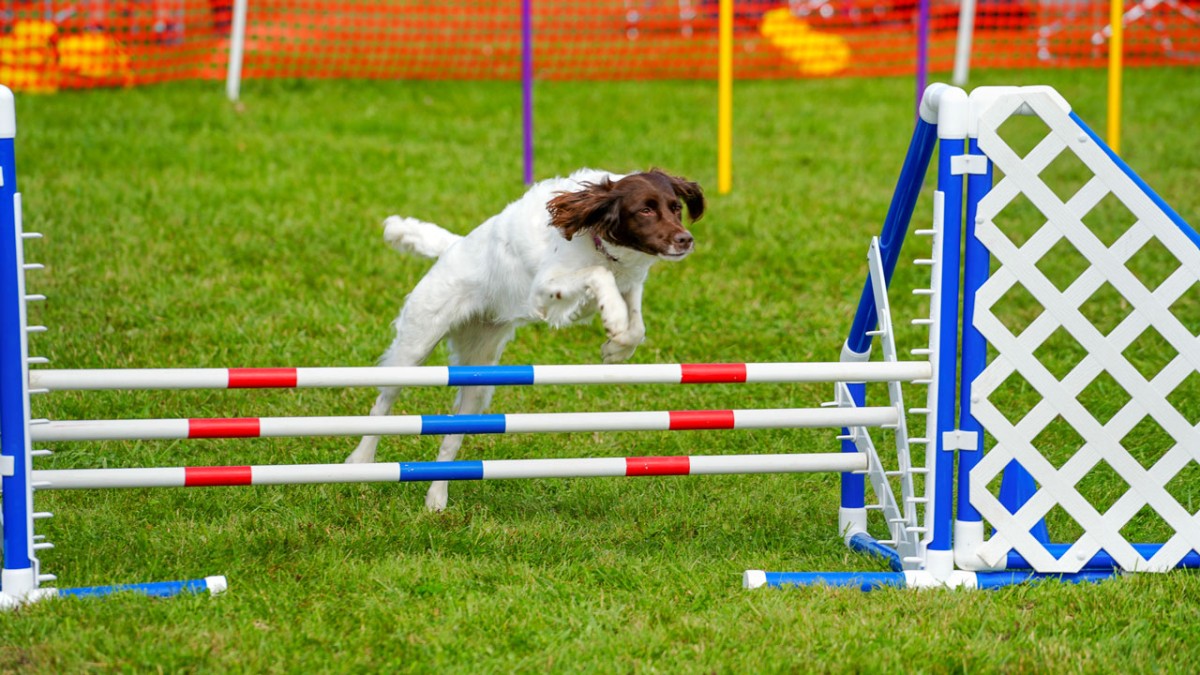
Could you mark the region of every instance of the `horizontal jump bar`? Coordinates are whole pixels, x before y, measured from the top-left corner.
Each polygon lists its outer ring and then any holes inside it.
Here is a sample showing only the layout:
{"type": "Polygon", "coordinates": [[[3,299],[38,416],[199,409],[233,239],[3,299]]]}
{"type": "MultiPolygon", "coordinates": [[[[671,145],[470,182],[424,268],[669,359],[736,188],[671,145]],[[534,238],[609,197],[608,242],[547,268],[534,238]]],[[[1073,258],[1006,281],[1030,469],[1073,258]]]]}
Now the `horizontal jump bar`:
{"type": "Polygon", "coordinates": [[[911,381],[931,377],[931,366],[927,361],[849,363],[831,362],[788,363],[555,365],[408,367],[171,369],[32,370],[29,374],[30,388],[53,390],[134,390],[337,387],[505,385],[558,384],[684,384],[717,383],[850,382],[911,381]]]}
{"type": "Polygon", "coordinates": [[[156,597],[171,597],[187,593],[200,594],[205,592],[215,595],[224,592],[228,585],[225,576],[211,576],[200,579],[180,581],[157,582],[90,587],[62,588],[56,589],[58,597],[102,597],[124,592],[135,593],[156,597]]]}
{"type": "Polygon", "coordinates": [[[518,414],[250,418],[192,419],[94,420],[56,421],[31,426],[32,441],[166,440],[171,439],[386,435],[421,435],[694,430],[881,426],[898,422],[897,409],[890,407],[864,407],[860,408],[831,408],[518,414]]]}
{"type": "Polygon", "coordinates": [[[551,459],[383,463],[99,469],[34,470],[32,480],[47,484],[44,489],[184,487],[427,481],[600,477],[830,472],[866,471],[867,456],[856,453],[831,453],[827,454],[797,454],[551,459]]]}
{"type": "Polygon", "coordinates": [[[227,579],[223,576],[210,576],[202,579],[88,587],[62,588],[42,587],[37,589],[30,594],[18,597],[0,592],[0,610],[15,609],[31,601],[57,597],[77,597],[81,598],[104,597],[119,593],[135,593],[156,597],[170,597],[187,593],[192,594],[208,593],[215,595],[224,592],[227,588],[227,579]]]}
{"type": "Polygon", "coordinates": [[[997,572],[974,572],[956,571],[946,579],[939,579],[928,571],[827,573],[823,572],[796,573],[747,570],[743,577],[743,588],[750,589],[763,587],[818,586],[857,588],[865,592],[885,588],[937,588],[998,589],[1026,583],[1053,581],[1064,583],[1095,583],[1112,578],[1119,572],[1115,570],[1093,571],[1073,573],[997,572]]]}

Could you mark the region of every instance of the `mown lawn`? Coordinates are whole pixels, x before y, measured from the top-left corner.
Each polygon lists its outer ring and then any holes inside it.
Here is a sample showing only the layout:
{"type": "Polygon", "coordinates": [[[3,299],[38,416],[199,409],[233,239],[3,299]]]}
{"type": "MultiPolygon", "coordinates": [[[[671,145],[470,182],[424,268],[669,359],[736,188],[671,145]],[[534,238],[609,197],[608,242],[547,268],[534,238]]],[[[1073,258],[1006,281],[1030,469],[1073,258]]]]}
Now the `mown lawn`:
{"type": "MultiPolygon", "coordinates": [[[[48,602],[0,616],[0,671],[510,671],[701,672],[1190,671],[1199,655],[1200,581],[1193,573],[1131,577],[1083,588],[1052,583],[988,592],[855,591],[821,588],[749,592],[739,587],[743,569],[880,571],[881,563],[848,552],[838,537],[836,475],[477,482],[453,484],[447,512],[425,513],[422,484],[39,492],[37,506],[56,515],[38,529],[57,545],[41,558],[63,587],[227,575],[231,589],[221,597],[48,602]]],[[[371,365],[390,340],[390,320],[428,263],[401,257],[381,243],[378,224],[388,213],[415,215],[463,233],[521,194],[520,93],[515,84],[480,82],[249,82],[236,110],[212,83],[19,97],[17,150],[27,229],[47,236],[26,246],[28,259],[48,267],[30,274],[29,291],[50,296],[31,318],[50,327],[32,346],[59,368],[371,365]]],[[[633,362],[837,360],[861,288],[867,242],[881,224],[912,129],[911,81],[884,79],[738,83],[734,193],[720,197],[715,191],[715,85],[707,82],[544,83],[537,92],[539,178],[587,166],[626,170],[660,166],[708,187],[709,212],[695,227],[697,254],[653,271],[645,303],[649,336],[633,362]]],[[[1194,132],[1200,85],[1194,68],[1127,72],[1123,156],[1192,224],[1200,220],[1200,141],[1194,132]]],[[[59,393],[34,399],[35,414],[60,419],[365,414],[375,394],[367,389],[285,392],[59,393]]],[[[832,430],[482,437],[467,440],[466,459],[834,451],[832,430]]],[[[512,388],[497,393],[494,412],[810,407],[830,399],[831,386],[512,388]]],[[[354,448],[354,439],[314,439],[58,444],[45,468],[338,462],[354,448]]],[[[530,326],[509,346],[505,364],[597,362],[603,331],[596,325],[559,331],[530,326]]],[[[1096,130],[1104,129],[1104,73],[1099,71],[980,72],[976,84],[1054,84],[1096,130]]],[[[382,461],[433,459],[437,439],[395,438],[381,445],[382,461]]],[[[446,413],[452,393],[426,388],[403,395],[396,413],[446,413]]],[[[928,272],[905,265],[897,275],[897,312],[909,318],[921,310],[906,293],[928,272]]],[[[919,332],[904,330],[906,347],[919,346],[919,332]]],[[[927,194],[916,216],[923,226],[930,211],[927,194]]]]}

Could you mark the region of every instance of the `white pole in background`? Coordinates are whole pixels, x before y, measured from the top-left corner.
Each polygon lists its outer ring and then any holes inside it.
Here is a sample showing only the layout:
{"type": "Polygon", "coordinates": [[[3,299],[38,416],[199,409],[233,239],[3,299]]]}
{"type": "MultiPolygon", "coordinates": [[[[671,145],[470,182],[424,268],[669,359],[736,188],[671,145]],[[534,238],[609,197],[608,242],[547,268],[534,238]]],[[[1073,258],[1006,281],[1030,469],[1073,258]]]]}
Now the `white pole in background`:
{"type": "Polygon", "coordinates": [[[965,86],[969,76],[970,61],[973,39],[976,9],[976,0],[961,0],[957,33],[956,48],[952,79],[953,84],[960,87],[965,86]]]}
{"type": "Polygon", "coordinates": [[[247,6],[248,0],[234,0],[232,22],[230,38],[226,88],[227,97],[232,102],[237,102],[239,98],[244,52],[247,6]]]}

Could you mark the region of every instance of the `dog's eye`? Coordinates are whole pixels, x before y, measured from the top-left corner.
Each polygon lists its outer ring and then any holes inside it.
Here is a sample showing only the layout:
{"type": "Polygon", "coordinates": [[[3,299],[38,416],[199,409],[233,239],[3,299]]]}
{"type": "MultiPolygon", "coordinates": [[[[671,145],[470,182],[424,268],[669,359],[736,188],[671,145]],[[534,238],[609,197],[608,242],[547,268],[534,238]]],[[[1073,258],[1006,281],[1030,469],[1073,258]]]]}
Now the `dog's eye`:
{"type": "Polygon", "coordinates": [[[647,207],[643,207],[639,212],[640,214],[645,215],[654,215],[654,209],[647,207]]]}
{"type": "Polygon", "coordinates": [[[676,204],[671,207],[672,212],[679,213],[683,212],[682,211],[682,206],[678,204],[676,204]]]}

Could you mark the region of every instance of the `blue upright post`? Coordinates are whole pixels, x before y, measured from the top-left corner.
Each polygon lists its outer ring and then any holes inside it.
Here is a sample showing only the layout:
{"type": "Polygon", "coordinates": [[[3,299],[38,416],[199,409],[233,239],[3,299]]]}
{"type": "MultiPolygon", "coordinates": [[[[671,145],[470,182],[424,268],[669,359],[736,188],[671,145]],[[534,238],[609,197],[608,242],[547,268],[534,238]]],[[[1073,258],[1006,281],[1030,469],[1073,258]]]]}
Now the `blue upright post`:
{"type": "MultiPolygon", "coordinates": [[[[839,514],[839,535],[845,537],[848,545],[853,534],[866,532],[865,485],[865,475],[847,472],[841,474],[841,494],[839,514]]],[[[849,383],[847,386],[854,405],[860,407],[865,405],[865,383],[849,383]]],[[[849,428],[842,428],[841,452],[846,453],[857,453],[858,449],[853,440],[849,439],[850,432],[849,428]]]]}
{"type": "Polygon", "coordinates": [[[0,85],[0,465],[3,525],[3,569],[0,578],[0,594],[19,600],[28,596],[37,586],[35,559],[33,554],[31,469],[29,465],[27,361],[23,248],[15,165],[15,110],[12,92],[0,85]]]}
{"type": "Polygon", "coordinates": [[[934,450],[933,475],[934,489],[930,538],[926,554],[926,568],[935,578],[946,579],[953,572],[952,531],[955,446],[947,447],[947,436],[956,437],[956,421],[960,279],[963,213],[963,180],[961,167],[955,164],[962,162],[967,137],[968,101],[964,91],[951,88],[941,95],[938,111],[939,162],[937,192],[935,196],[935,217],[941,220],[941,247],[938,256],[940,268],[937,343],[933,357],[936,361],[936,425],[930,445],[934,450]]]}
{"type": "Polygon", "coordinates": [[[982,427],[973,415],[970,397],[970,384],[985,369],[987,354],[987,342],[973,322],[976,292],[988,280],[990,257],[989,252],[976,236],[978,203],[991,189],[993,178],[993,167],[989,159],[979,151],[977,135],[968,139],[968,155],[978,168],[968,174],[965,233],[962,333],[962,364],[959,430],[977,434],[977,448],[960,451],[959,464],[959,491],[958,520],[980,521],[980,514],[969,502],[968,472],[982,457],[982,427]]]}
{"type": "MultiPolygon", "coordinates": [[[[962,339],[959,415],[959,430],[974,435],[976,447],[959,449],[958,463],[957,500],[954,535],[956,551],[961,550],[968,558],[984,539],[982,516],[971,502],[970,473],[984,455],[984,430],[972,413],[971,386],[987,365],[987,342],[973,323],[976,293],[989,277],[990,254],[976,236],[978,204],[991,190],[993,182],[993,164],[979,151],[977,130],[972,130],[968,142],[968,154],[971,160],[967,182],[967,193],[964,253],[962,339]]],[[[1000,499],[1014,512],[1030,498],[1037,489],[1032,478],[1018,463],[1014,462],[1004,471],[1000,499]]],[[[1044,543],[1048,541],[1044,518],[1031,532],[1044,543]]]]}
{"type": "Polygon", "coordinates": [[[990,257],[989,252],[976,236],[976,221],[979,201],[990,191],[993,180],[993,165],[979,150],[977,136],[968,140],[968,154],[979,167],[978,172],[973,171],[967,177],[967,191],[963,285],[962,348],[962,366],[959,409],[959,430],[976,434],[977,448],[961,450],[959,456],[958,496],[957,517],[960,521],[981,522],[981,515],[971,504],[969,498],[969,471],[982,459],[983,443],[983,428],[973,415],[970,397],[971,384],[986,366],[987,350],[986,340],[974,325],[975,295],[988,278],[990,257]]]}
{"type": "Polygon", "coordinates": [[[975,446],[960,449],[958,460],[957,505],[954,530],[954,551],[975,551],[984,539],[982,517],[970,502],[970,472],[983,457],[984,437],[982,425],[974,418],[970,397],[971,384],[985,368],[987,356],[987,342],[973,322],[976,292],[988,279],[990,257],[989,252],[976,236],[978,203],[991,190],[993,179],[993,167],[989,159],[979,151],[977,124],[972,123],[968,140],[969,172],[967,180],[967,191],[963,285],[962,346],[962,366],[959,407],[959,429],[975,438],[975,446]]]}

